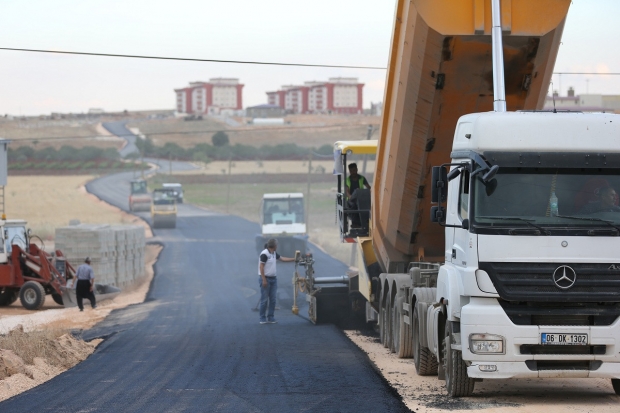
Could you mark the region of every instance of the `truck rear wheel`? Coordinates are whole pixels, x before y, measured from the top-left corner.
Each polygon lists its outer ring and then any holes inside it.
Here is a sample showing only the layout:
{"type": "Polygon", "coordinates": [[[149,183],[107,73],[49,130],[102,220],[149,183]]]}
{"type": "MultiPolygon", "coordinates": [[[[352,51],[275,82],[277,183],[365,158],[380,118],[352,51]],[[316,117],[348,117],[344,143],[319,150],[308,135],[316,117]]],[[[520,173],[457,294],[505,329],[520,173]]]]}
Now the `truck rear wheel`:
{"type": "Polygon", "coordinates": [[[28,281],[21,287],[20,292],[20,300],[23,307],[29,310],[36,310],[40,309],[43,305],[45,301],[45,292],[44,288],[40,283],[33,281],[28,281]]]}
{"type": "Polygon", "coordinates": [[[392,339],[394,351],[399,358],[411,358],[412,354],[411,327],[404,322],[403,309],[403,305],[404,301],[403,297],[397,297],[394,305],[392,308],[392,318],[393,322],[392,327],[393,337],[392,339]]]}
{"type": "Polygon", "coordinates": [[[390,329],[391,321],[390,313],[391,308],[391,304],[388,296],[383,304],[380,309],[380,334],[381,342],[385,348],[391,348],[391,333],[390,329]]]}
{"type": "Polygon", "coordinates": [[[19,289],[11,288],[5,288],[0,291],[0,306],[8,306],[12,304],[16,301],[19,296],[19,289]]]}
{"type": "Polygon", "coordinates": [[[475,380],[467,376],[467,367],[462,359],[462,352],[450,348],[453,343],[453,338],[450,326],[450,322],[446,321],[443,349],[443,365],[445,373],[446,388],[449,397],[465,397],[470,396],[473,392],[475,384],[475,380]]]}
{"type": "Polygon", "coordinates": [[[620,379],[612,379],[611,378],[612,386],[614,390],[617,395],[620,395],[620,379]]]}
{"type": "Polygon", "coordinates": [[[417,374],[421,376],[436,375],[438,371],[438,363],[436,358],[427,347],[423,347],[420,341],[421,334],[419,317],[417,307],[413,313],[412,321],[413,325],[413,353],[414,363],[417,374]]]}

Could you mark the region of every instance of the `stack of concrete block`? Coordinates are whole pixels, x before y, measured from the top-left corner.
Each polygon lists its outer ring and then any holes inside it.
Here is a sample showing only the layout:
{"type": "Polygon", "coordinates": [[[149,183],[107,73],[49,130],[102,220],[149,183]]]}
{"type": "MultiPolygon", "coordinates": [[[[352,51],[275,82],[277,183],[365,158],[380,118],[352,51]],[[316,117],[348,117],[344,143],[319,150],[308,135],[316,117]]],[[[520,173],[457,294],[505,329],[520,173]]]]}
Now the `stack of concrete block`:
{"type": "Polygon", "coordinates": [[[76,267],[82,263],[88,255],[91,259],[91,265],[95,273],[96,283],[107,284],[122,287],[129,285],[144,274],[144,255],[145,241],[144,228],[140,226],[122,225],[97,225],[81,224],[56,229],[56,249],[62,251],[72,265],[76,267]]]}

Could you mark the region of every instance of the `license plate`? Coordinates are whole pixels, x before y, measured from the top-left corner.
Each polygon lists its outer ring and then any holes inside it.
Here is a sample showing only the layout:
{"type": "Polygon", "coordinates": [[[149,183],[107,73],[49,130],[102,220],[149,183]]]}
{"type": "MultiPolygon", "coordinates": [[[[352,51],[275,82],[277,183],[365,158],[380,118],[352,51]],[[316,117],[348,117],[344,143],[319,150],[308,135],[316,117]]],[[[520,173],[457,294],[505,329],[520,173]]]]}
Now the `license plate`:
{"type": "Polygon", "coordinates": [[[541,333],[541,345],[588,345],[588,334],[552,333],[541,333]]]}

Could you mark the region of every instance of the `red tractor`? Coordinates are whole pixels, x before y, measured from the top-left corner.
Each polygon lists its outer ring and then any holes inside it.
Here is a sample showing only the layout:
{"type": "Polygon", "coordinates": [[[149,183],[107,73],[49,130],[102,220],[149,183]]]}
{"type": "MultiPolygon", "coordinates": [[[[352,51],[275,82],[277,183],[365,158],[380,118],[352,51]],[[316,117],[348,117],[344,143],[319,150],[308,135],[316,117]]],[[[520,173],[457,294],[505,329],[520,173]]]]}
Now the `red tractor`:
{"type": "Polygon", "coordinates": [[[66,260],[61,251],[56,251],[54,257],[36,245],[30,242],[30,234],[26,227],[26,220],[0,220],[0,262],[0,306],[9,306],[19,298],[24,308],[31,310],[38,310],[44,305],[46,295],[50,294],[56,303],[63,304],[63,290],[68,280],[75,277],[75,270],[66,260]]]}

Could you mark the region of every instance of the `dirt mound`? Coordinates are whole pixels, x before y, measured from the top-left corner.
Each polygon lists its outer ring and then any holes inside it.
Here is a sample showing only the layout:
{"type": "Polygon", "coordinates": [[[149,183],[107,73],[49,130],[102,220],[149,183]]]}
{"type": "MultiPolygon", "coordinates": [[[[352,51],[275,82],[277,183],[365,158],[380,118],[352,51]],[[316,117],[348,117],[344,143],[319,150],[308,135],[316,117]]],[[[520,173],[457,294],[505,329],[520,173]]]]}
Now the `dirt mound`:
{"type": "Polygon", "coordinates": [[[95,349],[102,340],[97,340],[87,343],[68,334],[62,330],[46,330],[25,332],[23,326],[20,325],[7,334],[0,337],[0,402],[46,381],[86,359],[95,349]]]}

